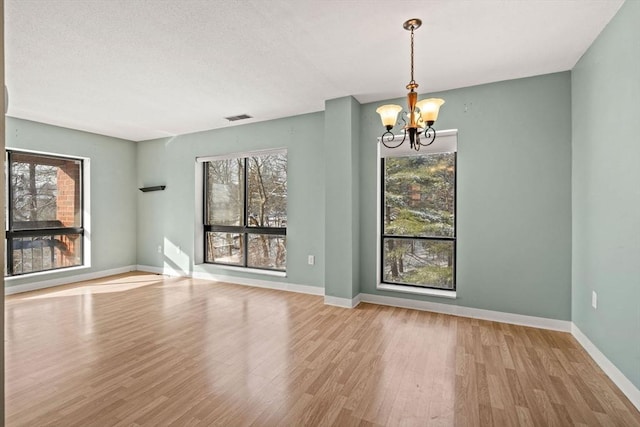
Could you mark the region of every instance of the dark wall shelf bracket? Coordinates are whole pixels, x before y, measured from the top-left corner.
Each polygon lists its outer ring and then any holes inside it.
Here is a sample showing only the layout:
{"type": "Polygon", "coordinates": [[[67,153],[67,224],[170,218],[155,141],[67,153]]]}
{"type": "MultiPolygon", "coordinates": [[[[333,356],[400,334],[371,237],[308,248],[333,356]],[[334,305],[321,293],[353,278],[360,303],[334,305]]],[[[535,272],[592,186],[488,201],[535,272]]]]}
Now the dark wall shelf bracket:
{"type": "Polygon", "coordinates": [[[160,185],[162,186],[143,187],[138,189],[143,192],[157,191],[161,191],[165,189],[167,187],[164,185],[160,185]]]}

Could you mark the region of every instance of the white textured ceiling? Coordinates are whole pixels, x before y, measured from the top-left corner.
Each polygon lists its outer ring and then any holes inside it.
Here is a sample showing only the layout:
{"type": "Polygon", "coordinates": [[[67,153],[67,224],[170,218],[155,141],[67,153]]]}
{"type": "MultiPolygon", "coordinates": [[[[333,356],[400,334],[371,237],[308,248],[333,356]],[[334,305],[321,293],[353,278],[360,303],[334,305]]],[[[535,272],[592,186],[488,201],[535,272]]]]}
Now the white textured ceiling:
{"type": "Polygon", "coordinates": [[[5,0],[6,80],[10,98],[8,115],[137,141],[229,126],[223,117],[245,113],[255,117],[246,123],[323,110],[325,100],[352,94],[363,103],[404,96],[409,76],[409,34],[401,27],[406,18],[421,18],[424,24],[416,33],[416,78],[421,93],[450,89],[571,69],[624,2],[620,0],[426,0],[418,1],[340,0],[5,0]]]}

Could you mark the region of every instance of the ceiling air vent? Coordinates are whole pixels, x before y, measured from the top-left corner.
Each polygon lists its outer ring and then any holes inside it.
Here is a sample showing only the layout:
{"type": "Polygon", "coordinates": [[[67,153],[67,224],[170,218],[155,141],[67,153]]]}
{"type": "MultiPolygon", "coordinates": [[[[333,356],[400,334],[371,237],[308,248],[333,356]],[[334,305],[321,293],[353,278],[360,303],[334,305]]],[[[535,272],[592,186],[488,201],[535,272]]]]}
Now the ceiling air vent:
{"type": "Polygon", "coordinates": [[[240,115],[225,117],[225,119],[231,122],[248,119],[252,118],[252,116],[246,114],[242,114],[240,115]]]}

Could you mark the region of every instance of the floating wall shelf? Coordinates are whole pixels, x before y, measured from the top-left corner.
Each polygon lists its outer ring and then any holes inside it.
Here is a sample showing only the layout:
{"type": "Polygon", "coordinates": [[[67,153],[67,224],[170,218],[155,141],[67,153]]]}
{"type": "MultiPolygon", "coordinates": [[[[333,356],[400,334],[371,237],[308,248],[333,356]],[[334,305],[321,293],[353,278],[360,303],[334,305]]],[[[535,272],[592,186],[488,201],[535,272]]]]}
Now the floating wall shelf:
{"type": "Polygon", "coordinates": [[[165,189],[167,187],[164,185],[159,185],[161,186],[158,186],[144,187],[138,189],[143,192],[157,191],[161,191],[165,189]]]}

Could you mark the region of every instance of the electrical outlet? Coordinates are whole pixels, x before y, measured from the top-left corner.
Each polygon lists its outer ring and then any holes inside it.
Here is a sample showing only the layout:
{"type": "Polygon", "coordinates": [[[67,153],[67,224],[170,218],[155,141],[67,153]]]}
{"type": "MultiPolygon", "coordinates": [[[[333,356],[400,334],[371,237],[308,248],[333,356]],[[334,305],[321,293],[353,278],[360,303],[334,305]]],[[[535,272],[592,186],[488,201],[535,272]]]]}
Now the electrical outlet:
{"type": "Polygon", "coordinates": [[[310,265],[314,265],[315,263],[315,257],[313,255],[309,255],[308,258],[308,264],[310,265]]]}
{"type": "Polygon", "coordinates": [[[592,301],[591,303],[593,308],[596,309],[597,309],[597,293],[594,291],[592,291],[592,301]]]}
{"type": "Polygon", "coordinates": [[[158,245],[157,249],[157,253],[162,253],[162,246],[160,245],[158,245]]]}

